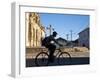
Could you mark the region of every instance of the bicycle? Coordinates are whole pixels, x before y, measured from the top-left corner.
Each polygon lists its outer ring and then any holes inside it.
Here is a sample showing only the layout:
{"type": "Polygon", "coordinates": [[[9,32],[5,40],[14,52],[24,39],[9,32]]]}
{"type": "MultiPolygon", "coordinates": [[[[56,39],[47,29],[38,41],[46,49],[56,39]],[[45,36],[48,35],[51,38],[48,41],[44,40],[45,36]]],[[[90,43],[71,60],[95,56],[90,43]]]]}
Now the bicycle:
{"type": "MultiPolygon", "coordinates": [[[[67,52],[62,52],[60,48],[56,49],[56,51],[58,51],[55,56],[54,60],[54,62],[56,58],[58,64],[61,65],[67,65],[71,64],[71,55],[67,52]]],[[[50,64],[49,57],[49,51],[45,52],[44,51],[40,52],[40,53],[36,55],[35,60],[36,67],[37,66],[48,66],[49,62],[50,64]]]]}

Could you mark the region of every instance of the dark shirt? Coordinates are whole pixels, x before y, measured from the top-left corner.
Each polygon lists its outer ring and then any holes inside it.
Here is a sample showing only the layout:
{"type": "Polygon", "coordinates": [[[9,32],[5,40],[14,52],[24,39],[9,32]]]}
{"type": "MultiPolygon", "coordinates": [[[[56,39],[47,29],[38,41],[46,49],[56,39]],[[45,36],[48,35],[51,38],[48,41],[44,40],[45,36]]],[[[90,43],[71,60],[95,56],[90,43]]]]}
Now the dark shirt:
{"type": "Polygon", "coordinates": [[[45,38],[42,43],[43,43],[44,46],[47,46],[53,43],[50,42],[53,41],[58,44],[59,44],[56,40],[54,36],[53,35],[49,35],[51,36],[45,37],[45,38]]]}
{"type": "Polygon", "coordinates": [[[48,37],[48,43],[51,43],[51,41],[55,41],[55,38],[51,35],[49,36],[48,37]]]}

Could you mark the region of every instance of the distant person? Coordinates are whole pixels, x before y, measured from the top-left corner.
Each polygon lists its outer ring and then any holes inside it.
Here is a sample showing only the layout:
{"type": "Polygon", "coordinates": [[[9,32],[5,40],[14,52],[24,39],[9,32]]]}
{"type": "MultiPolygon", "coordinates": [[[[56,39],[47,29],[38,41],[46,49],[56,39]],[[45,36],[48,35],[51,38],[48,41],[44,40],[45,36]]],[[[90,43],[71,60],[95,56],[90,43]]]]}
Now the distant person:
{"type": "Polygon", "coordinates": [[[53,43],[51,42],[53,41],[59,45],[62,46],[62,45],[57,42],[55,38],[57,36],[57,32],[54,31],[52,35],[45,37],[42,41],[42,45],[46,47],[47,49],[48,47],[49,53],[49,61],[52,62],[54,61],[54,53],[56,49],[56,45],[53,43]]]}

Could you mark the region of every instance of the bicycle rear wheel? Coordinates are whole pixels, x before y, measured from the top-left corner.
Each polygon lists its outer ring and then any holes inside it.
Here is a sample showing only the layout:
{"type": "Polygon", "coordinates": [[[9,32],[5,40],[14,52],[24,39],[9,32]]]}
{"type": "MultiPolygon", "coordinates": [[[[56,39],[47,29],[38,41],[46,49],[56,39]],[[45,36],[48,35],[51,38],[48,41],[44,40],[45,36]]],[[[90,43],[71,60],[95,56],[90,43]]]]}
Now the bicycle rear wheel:
{"type": "Polygon", "coordinates": [[[45,52],[41,52],[36,56],[35,61],[36,66],[47,66],[49,62],[48,59],[48,54],[45,52]]]}
{"type": "Polygon", "coordinates": [[[61,52],[58,57],[58,64],[61,65],[67,65],[71,64],[71,57],[69,53],[67,52],[61,52]]]}

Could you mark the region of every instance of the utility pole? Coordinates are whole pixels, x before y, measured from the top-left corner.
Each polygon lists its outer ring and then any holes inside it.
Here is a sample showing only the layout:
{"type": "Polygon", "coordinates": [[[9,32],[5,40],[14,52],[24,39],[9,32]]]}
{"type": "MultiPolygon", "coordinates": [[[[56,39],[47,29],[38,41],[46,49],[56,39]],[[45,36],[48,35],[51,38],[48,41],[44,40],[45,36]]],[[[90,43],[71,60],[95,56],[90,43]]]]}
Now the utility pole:
{"type": "Polygon", "coordinates": [[[72,45],[72,32],[74,31],[70,30],[71,40],[71,47],[72,45]]]}
{"type": "Polygon", "coordinates": [[[53,30],[54,32],[54,28],[52,28],[51,24],[48,28],[47,26],[47,30],[49,30],[49,33],[51,36],[52,32],[53,30]]]}
{"type": "Polygon", "coordinates": [[[72,42],[72,30],[70,30],[71,40],[72,42]]]}
{"type": "Polygon", "coordinates": [[[67,40],[68,42],[69,35],[70,34],[66,34],[67,40]]]}

